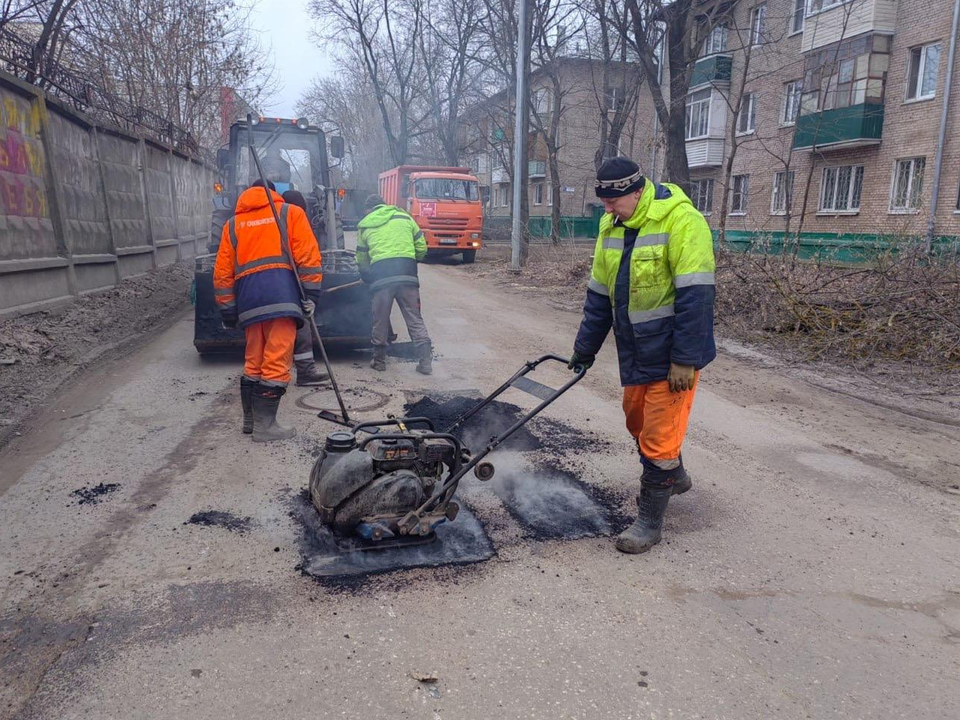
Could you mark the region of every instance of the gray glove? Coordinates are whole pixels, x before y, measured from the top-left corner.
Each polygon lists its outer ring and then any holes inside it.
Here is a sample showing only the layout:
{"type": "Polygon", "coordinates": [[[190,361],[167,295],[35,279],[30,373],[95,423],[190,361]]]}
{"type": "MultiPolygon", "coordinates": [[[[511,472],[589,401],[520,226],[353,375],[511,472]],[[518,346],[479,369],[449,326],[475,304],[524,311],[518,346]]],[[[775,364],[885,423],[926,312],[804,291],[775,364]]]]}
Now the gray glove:
{"type": "Polygon", "coordinates": [[[301,301],[301,305],[304,313],[307,318],[312,317],[315,311],[316,307],[315,303],[312,300],[306,299],[301,301]]]}

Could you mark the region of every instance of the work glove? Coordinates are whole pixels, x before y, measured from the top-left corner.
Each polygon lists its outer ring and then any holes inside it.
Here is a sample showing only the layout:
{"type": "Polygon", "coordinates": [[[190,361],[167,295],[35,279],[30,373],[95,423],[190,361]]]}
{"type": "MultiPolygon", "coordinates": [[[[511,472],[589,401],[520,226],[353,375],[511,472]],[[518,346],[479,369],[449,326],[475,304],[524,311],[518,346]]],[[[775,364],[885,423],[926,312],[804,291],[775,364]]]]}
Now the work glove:
{"type": "Polygon", "coordinates": [[[587,370],[591,368],[595,361],[595,355],[582,354],[574,350],[567,367],[572,370],[579,366],[587,370]]]}
{"type": "Polygon", "coordinates": [[[695,377],[695,366],[683,365],[671,362],[669,369],[667,378],[669,386],[671,392],[680,392],[694,389],[695,377]]]}
{"type": "Polygon", "coordinates": [[[305,299],[301,301],[301,305],[305,316],[308,317],[312,317],[315,311],[316,307],[315,303],[309,299],[305,299]]]}

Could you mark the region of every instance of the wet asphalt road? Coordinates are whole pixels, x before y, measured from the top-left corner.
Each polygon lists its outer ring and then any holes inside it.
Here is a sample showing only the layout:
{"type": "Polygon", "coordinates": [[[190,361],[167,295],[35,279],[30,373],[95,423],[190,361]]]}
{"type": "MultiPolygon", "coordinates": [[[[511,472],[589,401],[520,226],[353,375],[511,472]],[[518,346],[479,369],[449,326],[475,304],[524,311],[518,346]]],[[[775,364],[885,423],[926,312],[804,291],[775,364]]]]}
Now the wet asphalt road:
{"type": "MultiPolygon", "coordinates": [[[[0,718],[727,718],[960,718],[960,496],[948,491],[960,463],[960,433],[955,426],[918,420],[819,389],[757,357],[728,351],[704,373],[684,456],[696,486],[669,507],[665,542],[644,557],[619,556],[606,536],[552,539],[525,526],[507,494],[471,481],[461,493],[491,545],[493,557],[475,564],[412,569],[331,585],[303,575],[303,524],[297,519],[311,458],[330,426],[293,403],[330,404],[331,397],[293,388],[280,415],[301,430],[296,441],[258,446],[239,434],[238,362],[202,362],[192,348],[192,319],[186,317],[138,351],[88,375],[53,400],[33,429],[0,454],[0,718]]],[[[372,419],[439,392],[467,395],[494,388],[529,356],[569,350],[578,316],[482,282],[454,266],[434,265],[422,269],[425,317],[439,355],[433,377],[418,376],[412,363],[393,359],[385,376],[373,377],[362,354],[338,354],[338,377],[361,404],[384,394],[386,406],[360,416],[372,419]]],[[[567,438],[533,452],[502,455],[503,472],[533,466],[530,494],[550,506],[550,466],[563,470],[556,497],[569,517],[569,485],[587,489],[585,510],[615,528],[630,511],[639,473],[632,443],[623,431],[612,341],[589,376],[547,412],[538,437],[567,438]]]]}

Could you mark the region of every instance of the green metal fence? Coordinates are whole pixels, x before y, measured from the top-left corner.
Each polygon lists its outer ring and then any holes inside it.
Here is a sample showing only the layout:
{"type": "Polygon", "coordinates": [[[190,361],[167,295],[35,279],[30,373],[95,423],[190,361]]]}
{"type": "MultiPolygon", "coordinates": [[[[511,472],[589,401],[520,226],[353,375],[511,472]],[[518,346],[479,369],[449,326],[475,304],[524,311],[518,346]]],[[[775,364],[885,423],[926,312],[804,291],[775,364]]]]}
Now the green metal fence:
{"type": "MultiPolygon", "coordinates": [[[[895,253],[902,248],[912,248],[922,241],[919,237],[907,237],[900,235],[816,233],[786,234],[782,232],[764,232],[728,231],[725,237],[727,246],[733,250],[759,252],[770,254],[795,254],[799,259],[825,261],[834,263],[855,264],[874,261],[877,257],[886,253],[895,253]]],[[[935,238],[932,244],[932,252],[939,257],[956,259],[960,253],[960,236],[940,236],[935,238]]]]}

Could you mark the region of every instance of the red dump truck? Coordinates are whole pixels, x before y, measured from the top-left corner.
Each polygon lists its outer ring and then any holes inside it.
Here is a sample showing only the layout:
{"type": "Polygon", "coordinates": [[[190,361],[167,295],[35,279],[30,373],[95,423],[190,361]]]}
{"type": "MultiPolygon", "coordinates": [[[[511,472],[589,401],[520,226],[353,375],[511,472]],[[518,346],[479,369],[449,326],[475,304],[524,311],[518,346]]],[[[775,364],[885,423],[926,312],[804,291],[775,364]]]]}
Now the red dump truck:
{"type": "Polygon", "coordinates": [[[445,167],[404,165],[379,174],[379,192],[386,202],[404,209],[411,214],[423,232],[430,254],[462,254],[463,263],[472,263],[481,244],[483,219],[478,180],[467,167],[445,167]]]}

